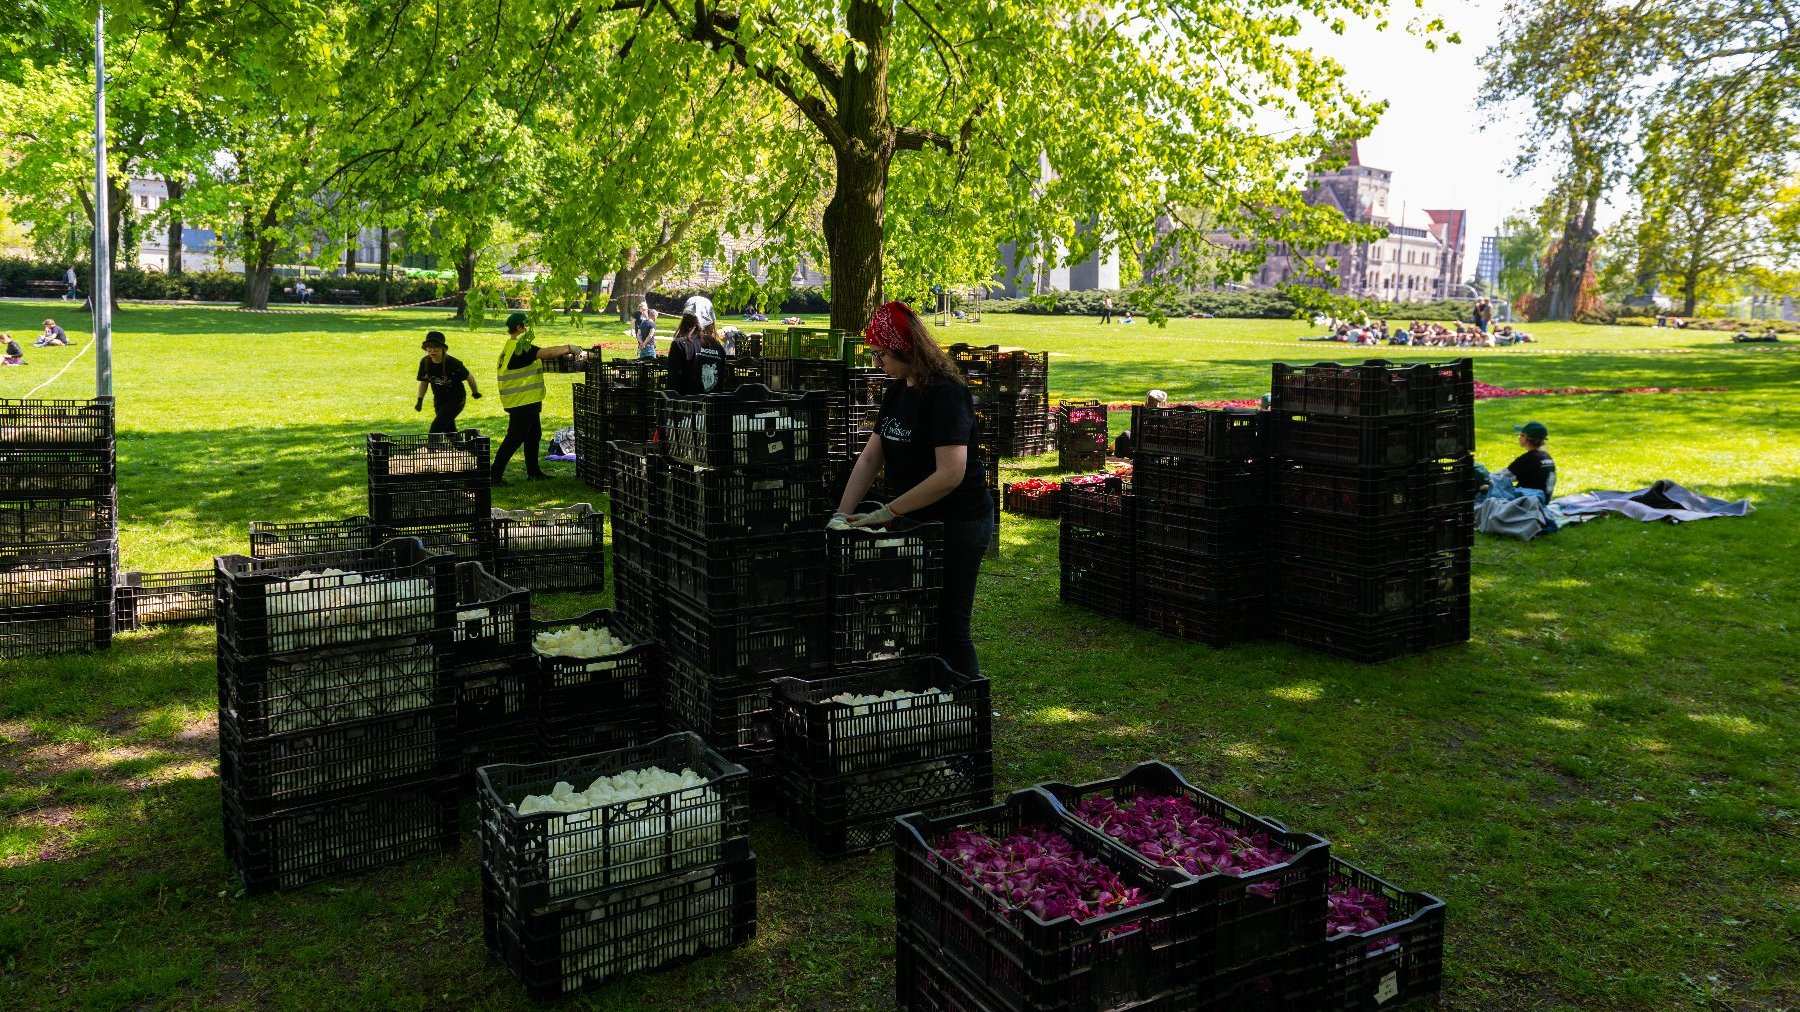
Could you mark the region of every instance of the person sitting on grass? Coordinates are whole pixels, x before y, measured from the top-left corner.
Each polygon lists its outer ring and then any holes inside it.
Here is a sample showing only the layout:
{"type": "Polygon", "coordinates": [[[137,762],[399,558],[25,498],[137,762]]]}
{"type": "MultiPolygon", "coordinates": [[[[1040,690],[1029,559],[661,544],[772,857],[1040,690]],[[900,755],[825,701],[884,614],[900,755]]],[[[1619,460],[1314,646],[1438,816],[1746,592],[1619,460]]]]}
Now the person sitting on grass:
{"type": "Polygon", "coordinates": [[[1518,444],[1524,451],[1502,470],[1491,472],[1477,465],[1478,475],[1483,479],[1478,498],[1512,499],[1531,494],[1545,501],[1553,495],[1556,479],[1556,466],[1550,454],[1543,449],[1548,437],[1547,427],[1542,422],[1530,421],[1513,427],[1518,436],[1518,444]]]}
{"type": "Polygon", "coordinates": [[[44,322],[44,330],[35,343],[35,347],[64,346],[69,346],[71,343],[64,329],[59,326],[54,319],[46,318],[44,322]]]}
{"type": "Polygon", "coordinates": [[[21,366],[26,364],[21,346],[14,340],[10,334],[0,334],[0,344],[4,344],[4,356],[0,358],[0,366],[21,366]]]}
{"type": "MultiPolygon", "coordinates": [[[[1128,428],[1120,432],[1114,441],[1113,456],[1123,458],[1132,456],[1135,444],[1132,430],[1128,428]]],[[[1160,410],[1168,407],[1168,396],[1165,391],[1158,389],[1148,390],[1143,407],[1148,410],[1160,410]]]]}

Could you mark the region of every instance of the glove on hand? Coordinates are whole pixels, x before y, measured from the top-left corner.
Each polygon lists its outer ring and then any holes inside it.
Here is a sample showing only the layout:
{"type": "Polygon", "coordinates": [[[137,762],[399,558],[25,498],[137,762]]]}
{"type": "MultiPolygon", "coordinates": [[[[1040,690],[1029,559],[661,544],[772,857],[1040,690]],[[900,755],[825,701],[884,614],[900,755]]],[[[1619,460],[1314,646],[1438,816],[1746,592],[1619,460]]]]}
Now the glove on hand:
{"type": "Polygon", "coordinates": [[[480,392],[476,391],[471,393],[471,396],[475,399],[481,399],[483,395],[480,392]]]}
{"type": "Polygon", "coordinates": [[[422,398],[415,401],[415,412],[422,411],[422,398]]]}
{"type": "Polygon", "coordinates": [[[852,515],[848,519],[849,526],[853,528],[875,527],[884,526],[895,519],[896,515],[891,511],[887,505],[878,503],[875,509],[869,512],[852,515]]]}

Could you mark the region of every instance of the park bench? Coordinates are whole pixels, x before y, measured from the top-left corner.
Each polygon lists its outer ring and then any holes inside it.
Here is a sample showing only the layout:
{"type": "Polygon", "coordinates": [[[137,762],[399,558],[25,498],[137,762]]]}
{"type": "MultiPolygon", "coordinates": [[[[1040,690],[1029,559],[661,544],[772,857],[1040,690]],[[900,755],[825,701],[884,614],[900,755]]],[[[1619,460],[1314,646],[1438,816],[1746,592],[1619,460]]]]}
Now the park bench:
{"type": "Polygon", "coordinates": [[[27,289],[36,294],[47,297],[52,296],[59,297],[65,293],[68,287],[64,282],[47,280],[30,280],[25,282],[27,289]]]}
{"type": "Polygon", "coordinates": [[[337,289],[333,288],[326,291],[327,300],[332,302],[350,304],[361,304],[364,300],[362,292],[356,289],[337,289]]]}

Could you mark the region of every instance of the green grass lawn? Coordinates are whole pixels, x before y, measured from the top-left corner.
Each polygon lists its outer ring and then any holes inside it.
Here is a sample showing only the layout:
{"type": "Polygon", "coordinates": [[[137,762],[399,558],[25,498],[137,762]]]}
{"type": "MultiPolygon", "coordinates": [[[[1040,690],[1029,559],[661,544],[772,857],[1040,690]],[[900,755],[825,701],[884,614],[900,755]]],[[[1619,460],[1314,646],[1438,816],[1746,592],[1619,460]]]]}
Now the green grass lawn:
{"type": "MultiPolygon", "coordinates": [[[[1059,604],[1054,523],[1006,518],[1001,556],[983,568],[975,633],[994,690],[996,773],[1002,792],[1048,779],[1083,780],[1162,757],[1223,797],[1332,839],[1335,853],[1450,904],[1445,1003],[1454,1009],[1800,1009],[1800,780],[1794,561],[1800,557],[1800,355],[1698,332],[1545,326],[1535,347],[1474,351],[1478,379],[1505,387],[1725,387],[1724,393],[1490,399],[1477,405],[1478,459],[1497,467],[1515,454],[1510,425],[1534,418],[1550,426],[1562,491],[1635,487],[1665,476],[1714,495],[1752,498],[1754,515],[1678,527],[1605,519],[1529,543],[1481,538],[1475,549],[1472,642],[1370,668],[1271,643],[1211,651],[1059,604]]],[[[0,664],[0,1008],[522,1008],[522,994],[483,950],[474,835],[460,852],[274,897],[242,898],[220,850],[212,629],[180,626],[121,635],[106,654],[0,664]]],[[[430,418],[411,412],[422,332],[437,326],[480,379],[491,377],[501,332],[447,326],[442,311],[316,311],[270,316],[219,309],[126,306],[115,318],[122,557],[126,569],[202,568],[215,553],[245,552],[247,521],[329,518],[364,512],[363,433],[421,431],[430,418]]],[[[753,827],[760,863],[758,938],[745,950],[615,986],[577,1004],[598,1008],[854,1009],[892,1007],[891,864],[886,853],[823,863],[772,816],[753,827]]],[[[1050,350],[1052,395],[1128,401],[1160,386],[1178,400],[1253,397],[1267,390],[1269,362],[1363,357],[1345,346],[1295,343],[1310,328],[1292,321],[1174,321],[1165,329],[1023,315],[954,326],[943,338],[1050,350]]],[[[496,506],[524,507],[600,499],[555,462],[550,482],[496,489],[496,506]]],[[[0,327],[28,343],[49,313],[86,344],[88,319],[55,303],[0,302],[0,327]]],[[[28,350],[29,367],[0,370],[0,396],[22,396],[81,349],[28,350]]],[[[622,326],[548,329],[539,340],[627,346],[622,326]]],[[[89,396],[92,351],[39,396],[89,396]]],[[[559,616],[608,603],[609,596],[557,595],[539,600],[539,612],[559,616]]],[[[570,423],[569,376],[552,376],[546,429],[570,423]]],[[[463,416],[498,439],[503,414],[491,395],[463,416]]],[[[1055,472],[1052,458],[1010,461],[1006,478],[1055,472]]],[[[1441,360],[1444,350],[1382,349],[1389,358],[1441,360]]]]}

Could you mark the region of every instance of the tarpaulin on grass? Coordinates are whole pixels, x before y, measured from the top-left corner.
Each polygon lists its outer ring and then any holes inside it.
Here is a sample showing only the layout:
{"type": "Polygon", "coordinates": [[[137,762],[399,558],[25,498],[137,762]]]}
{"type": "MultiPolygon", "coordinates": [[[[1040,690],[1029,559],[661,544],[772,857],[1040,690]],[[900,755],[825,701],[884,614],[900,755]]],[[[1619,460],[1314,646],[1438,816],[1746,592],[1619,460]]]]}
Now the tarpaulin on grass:
{"type": "Polygon", "coordinates": [[[1615,512],[1642,521],[1666,520],[1684,522],[1719,517],[1743,517],[1754,508],[1747,499],[1727,501],[1696,493],[1674,482],[1663,479],[1646,488],[1630,491],[1592,491],[1561,497],[1551,505],[1571,521],[1579,522],[1605,512],[1615,512]]]}

